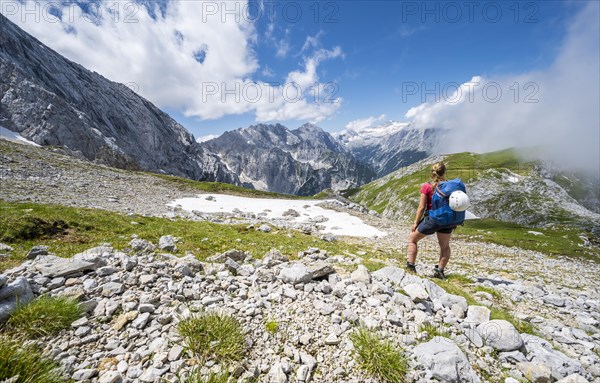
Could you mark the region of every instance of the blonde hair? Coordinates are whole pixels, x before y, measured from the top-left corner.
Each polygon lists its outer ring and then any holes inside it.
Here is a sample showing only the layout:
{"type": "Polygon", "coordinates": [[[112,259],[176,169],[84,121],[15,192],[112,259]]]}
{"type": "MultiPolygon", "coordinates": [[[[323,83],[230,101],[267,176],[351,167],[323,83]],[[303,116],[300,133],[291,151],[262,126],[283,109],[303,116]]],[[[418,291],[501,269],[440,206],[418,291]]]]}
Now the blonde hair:
{"type": "Polygon", "coordinates": [[[444,180],[445,173],[446,171],[446,167],[444,163],[442,162],[438,162],[434,164],[433,163],[431,170],[431,177],[434,184],[435,185],[444,180]]]}

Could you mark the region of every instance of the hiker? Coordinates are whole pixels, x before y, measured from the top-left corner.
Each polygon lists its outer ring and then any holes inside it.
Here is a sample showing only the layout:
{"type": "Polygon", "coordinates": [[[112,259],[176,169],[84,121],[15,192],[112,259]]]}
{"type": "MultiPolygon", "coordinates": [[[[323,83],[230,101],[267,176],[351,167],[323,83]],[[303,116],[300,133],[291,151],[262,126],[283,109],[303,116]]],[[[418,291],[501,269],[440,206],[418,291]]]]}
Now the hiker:
{"type": "Polygon", "coordinates": [[[452,196],[460,198],[456,200],[450,196],[450,192],[446,194],[438,186],[445,181],[446,165],[442,162],[436,162],[431,169],[431,182],[423,184],[420,190],[420,200],[415,219],[408,238],[407,270],[416,274],[415,264],[418,248],[417,242],[429,235],[436,233],[440,249],[439,263],[434,267],[434,278],[445,279],[444,270],[450,258],[451,252],[449,245],[452,231],[464,221],[464,212],[468,205],[468,199],[466,195],[464,185],[460,179],[449,181],[443,185],[448,185],[447,191],[455,188],[462,189],[452,196]],[[448,222],[441,225],[440,222],[448,222]],[[436,197],[434,202],[434,193],[436,197]]]}

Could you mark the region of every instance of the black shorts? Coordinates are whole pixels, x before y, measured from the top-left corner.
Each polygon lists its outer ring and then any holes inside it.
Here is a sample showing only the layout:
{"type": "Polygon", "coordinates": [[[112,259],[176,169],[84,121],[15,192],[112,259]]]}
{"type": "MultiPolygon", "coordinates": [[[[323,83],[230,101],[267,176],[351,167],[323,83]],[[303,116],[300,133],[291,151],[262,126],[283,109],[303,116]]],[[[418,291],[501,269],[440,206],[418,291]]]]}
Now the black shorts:
{"type": "Polygon", "coordinates": [[[417,231],[425,235],[430,235],[436,233],[451,234],[456,227],[457,226],[447,227],[439,226],[435,221],[427,215],[419,224],[417,228],[417,231]]]}

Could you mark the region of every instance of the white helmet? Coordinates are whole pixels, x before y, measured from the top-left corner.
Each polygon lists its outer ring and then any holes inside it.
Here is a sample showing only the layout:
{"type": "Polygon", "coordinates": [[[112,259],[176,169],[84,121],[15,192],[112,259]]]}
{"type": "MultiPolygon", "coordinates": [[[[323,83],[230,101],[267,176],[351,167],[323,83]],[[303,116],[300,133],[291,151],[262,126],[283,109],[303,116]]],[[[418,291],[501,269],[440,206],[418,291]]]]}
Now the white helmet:
{"type": "Polygon", "coordinates": [[[449,205],[452,210],[461,212],[466,210],[469,206],[469,198],[466,193],[459,190],[452,193],[449,198],[449,205]]]}

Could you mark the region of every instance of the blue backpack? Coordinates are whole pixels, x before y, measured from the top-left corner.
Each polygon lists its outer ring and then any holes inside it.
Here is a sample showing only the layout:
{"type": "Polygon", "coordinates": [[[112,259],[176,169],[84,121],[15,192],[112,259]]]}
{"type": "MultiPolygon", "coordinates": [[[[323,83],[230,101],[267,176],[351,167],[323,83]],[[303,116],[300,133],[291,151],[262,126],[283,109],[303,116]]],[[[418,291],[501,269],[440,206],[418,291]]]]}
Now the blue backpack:
{"type": "Polygon", "coordinates": [[[455,178],[455,179],[439,183],[435,189],[432,198],[432,207],[428,214],[430,218],[434,219],[439,226],[446,226],[450,227],[463,224],[465,217],[465,212],[453,211],[449,205],[449,198],[451,193],[459,190],[466,193],[466,187],[460,178],[455,178]]]}

